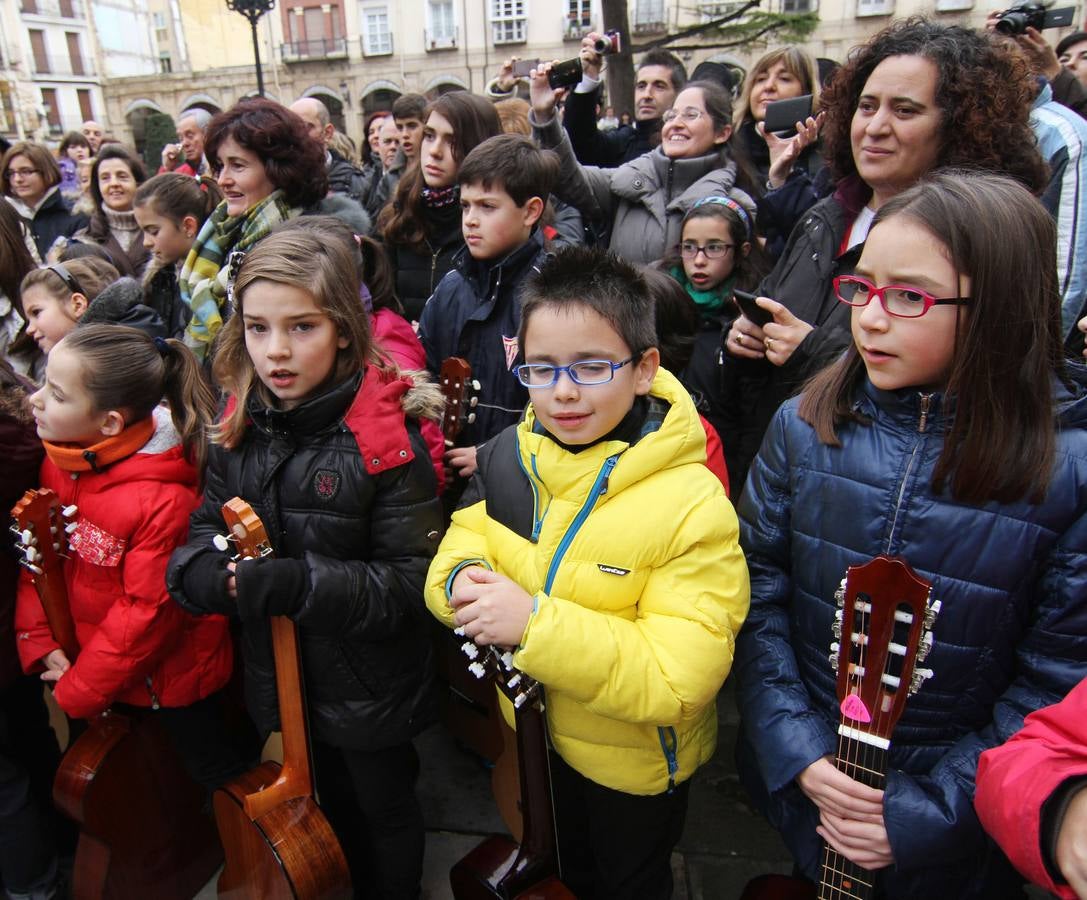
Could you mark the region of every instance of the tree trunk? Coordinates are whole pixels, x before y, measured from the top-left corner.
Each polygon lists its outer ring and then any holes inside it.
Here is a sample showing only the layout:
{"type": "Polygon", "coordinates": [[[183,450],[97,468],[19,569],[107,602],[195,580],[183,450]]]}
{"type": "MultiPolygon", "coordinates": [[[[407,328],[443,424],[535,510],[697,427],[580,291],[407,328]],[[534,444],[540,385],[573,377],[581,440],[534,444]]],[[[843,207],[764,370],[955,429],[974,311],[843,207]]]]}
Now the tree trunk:
{"type": "Polygon", "coordinates": [[[619,31],[622,36],[622,49],[620,53],[607,56],[606,81],[608,96],[608,104],[614,107],[617,117],[626,111],[634,119],[634,93],[635,73],[632,54],[630,48],[633,41],[629,26],[627,0],[602,0],[603,22],[605,31],[619,31]]]}

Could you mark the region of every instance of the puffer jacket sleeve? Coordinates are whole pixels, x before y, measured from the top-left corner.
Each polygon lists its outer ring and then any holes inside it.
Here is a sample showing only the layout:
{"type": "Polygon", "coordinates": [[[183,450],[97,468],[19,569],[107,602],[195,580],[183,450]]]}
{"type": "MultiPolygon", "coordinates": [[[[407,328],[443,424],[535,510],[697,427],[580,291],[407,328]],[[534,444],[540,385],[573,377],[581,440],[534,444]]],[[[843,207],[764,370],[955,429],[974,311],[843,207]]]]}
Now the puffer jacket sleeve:
{"type": "Polygon", "coordinates": [[[460,506],[453,515],[450,526],[428,571],[425,592],[426,605],[432,614],[448,627],[454,628],[453,611],[448,602],[453,579],[461,569],[474,565],[494,570],[494,558],[488,551],[486,532],[487,517],[483,480],[478,472],[472,478],[461,499],[460,506]]]}
{"type": "Polygon", "coordinates": [[[553,150],[559,157],[561,165],[559,177],[552,194],[576,208],[588,219],[610,219],[614,212],[615,203],[611,188],[611,177],[614,170],[580,165],[573,151],[569,137],[556,116],[545,123],[539,123],[531,111],[530,116],[534,138],[543,148],[553,150]]]}
{"type": "Polygon", "coordinates": [[[144,678],[159,662],[164,651],[180,638],[184,629],[183,612],[171,599],[165,588],[165,572],[171,552],[184,538],[192,505],[192,493],[185,485],[147,485],[138,501],[149,513],[133,537],[122,560],[123,597],[114,602],[92,637],[81,649],[79,657],[56,685],[54,696],[58,704],[68,715],[79,718],[91,717],[107,708],[120,691],[144,678]]]}
{"type": "Polygon", "coordinates": [[[746,732],[757,740],[756,755],[762,778],[771,793],[783,789],[810,763],[835,750],[836,738],[826,721],[813,709],[811,699],[801,679],[797,660],[790,641],[789,604],[792,591],[790,572],[791,495],[789,482],[790,464],[785,414],[789,406],[777,412],[758,456],[752,465],[740,504],[741,540],[751,574],[751,609],[737,642],[736,658],[739,706],[746,732]]]}
{"type": "Polygon", "coordinates": [[[192,615],[219,614],[236,617],[236,605],[227,592],[227,571],[228,555],[214,547],[213,538],[227,531],[221,512],[222,505],[236,495],[227,488],[225,477],[228,451],[214,444],[210,449],[206,469],[203,501],[191,517],[187,542],[174,551],[170,559],[166,575],[167,588],[176,602],[192,615]]]}
{"type": "Polygon", "coordinates": [[[1087,516],[1082,517],[1062,535],[1039,571],[1033,614],[1017,647],[1017,676],[994,706],[991,723],[957,741],[925,777],[910,777],[895,771],[889,772],[885,798],[885,821],[895,858],[900,866],[915,867],[959,859],[972,847],[981,849],[985,840],[973,806],[976,773],[981,752],[1004,743],[1022,727],[1027,714],[1058,702],[1087,675],[1087,554],[1087,516]]]}
{"type": "MultiPolygon", "coordinates": [[[[540,682],[581,702],[592,712],[628,722],[647,724],[675,724],[695,717],[715,696],[732,666],[735,637],[747,613],[750,597],[747,569],[739,545],[736,515],[715,484],[715,492],[700,491],[701,497],[690,504],[673,538],[667,561],[651,570],[641,593],[633,621],[607,615],[561,597],[540,593],[514,660],[516,666],[540,682]]],[[[714,477],[703,468],[698,474],[709,480],[714,477]]]]}
{"type": "Polygon", "coordinates": [[[1031,714],[1020,731],[1004,744],[982,754],[979,761],[975,806],[985,829],[997,842],[1019,871],[1036,884],[1064,898],[1075,898],[1067,884],[1057,884],[1056,873],[1047,863],[1043,820],[1049,799],[1070,779],[1087,779],[1087,680],[1083,680],[1062,702],[1031,714]]]}
{"type": "Polygon", "coordinates": [[[412,623],[425,617],[422,595],[427,568],[442,534],[442,520],[435,476],[426,447],[418,432],[412,434],[413,461],[376,475],[377,487],[370,511],[370,556],[368,560],[340,560],[308,550],[303,556],[308,572],[310,589],[294,619],[302,627],[313,632],[372,641],[402,634],[412,623]]]}

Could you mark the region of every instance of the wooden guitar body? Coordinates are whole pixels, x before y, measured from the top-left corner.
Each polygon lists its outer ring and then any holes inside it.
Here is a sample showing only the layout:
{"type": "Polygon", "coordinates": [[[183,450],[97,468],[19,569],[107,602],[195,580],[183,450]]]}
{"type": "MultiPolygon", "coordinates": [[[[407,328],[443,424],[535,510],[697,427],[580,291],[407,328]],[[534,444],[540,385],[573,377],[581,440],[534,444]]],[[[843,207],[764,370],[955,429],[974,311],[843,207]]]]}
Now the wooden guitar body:
{"type": "MultiPolygon", "coordinates": [[[[268,761],[217,790],[212,802],[227,862],[217,884],[220,897],[235,900],[349,900],[353,893],[347,861],[333,831],[314,798],[307,722],[296,624],[286,616],[274,616],[270,621],[283,747],[283,765],[268,761]]],[[[222,549],[232,540],[239,550],[236,559],[269,557],[272,552],[263,524],[247,502],[234,497],[221,510],[231,535],[216,543],[222,549]]]]}
{"type": "Polygon", "coordinates": [[[338,900],[351,897],[351,886],[335,875],[346,864],[334,834],[311,796],[298,797],[274,807],[253,820],[245,810],[245,797],[278,780],[281,770],[279,764],[269,761],[232,782],[216,793],[214,800],[215,815],[223,845],[233,848],[217,883],[219,897],[229,900],[338,900]]]}
{"type": "Polygon", "coordinates": [[[80,826],[71,887],[73,900],[190,900],[212,876],[224,858],[209,815],[204,810],[205,792],[188,777],[163,730],[151,719],[108,711],[94,720],[64,755],[54,781],[54,803],[80,826]]]}
{"type": "Polygon", "coordinates": [[[552,874],[553,868],[522,857],[520,845],[508,837],[496,835],[485,840],[454,865],[450,873],[450,883],[456,900],[559,900],[576,900],[575,896],[552,874]]]}

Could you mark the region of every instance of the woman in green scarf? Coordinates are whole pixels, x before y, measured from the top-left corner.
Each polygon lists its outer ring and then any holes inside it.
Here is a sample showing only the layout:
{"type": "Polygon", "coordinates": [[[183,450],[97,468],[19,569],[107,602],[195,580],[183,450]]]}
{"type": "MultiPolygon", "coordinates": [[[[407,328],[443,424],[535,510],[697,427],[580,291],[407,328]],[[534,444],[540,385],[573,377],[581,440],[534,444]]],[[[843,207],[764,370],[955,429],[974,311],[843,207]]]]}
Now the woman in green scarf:
{"type": "Polygon", "coordinates": [[[277,226],[319,203],[329,191],[323,145],[309,137],[303,119],[279,104],[263,98],[246,98],[211,121],[205,140],[205,153],[225,198],[203,225],[179,275],[181,298],[192,309],[192,318],[185,334],[185,343],[203,360],[228,314],[233,277],[245,253],[277,226]]]}

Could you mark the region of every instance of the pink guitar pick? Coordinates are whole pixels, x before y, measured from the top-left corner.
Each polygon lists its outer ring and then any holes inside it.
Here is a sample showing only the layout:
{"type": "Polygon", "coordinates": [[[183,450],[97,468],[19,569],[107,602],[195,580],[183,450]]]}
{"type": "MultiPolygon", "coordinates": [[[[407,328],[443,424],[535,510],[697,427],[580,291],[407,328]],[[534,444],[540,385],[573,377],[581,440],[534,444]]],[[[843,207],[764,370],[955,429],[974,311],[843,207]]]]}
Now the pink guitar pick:
{"type": "Polygon", "coordinates": [[[841,703],[840,709],[845,717],[864,723],[871,723],[871,715],[863,702],[857,694],[850,694],[841,703]]]}

